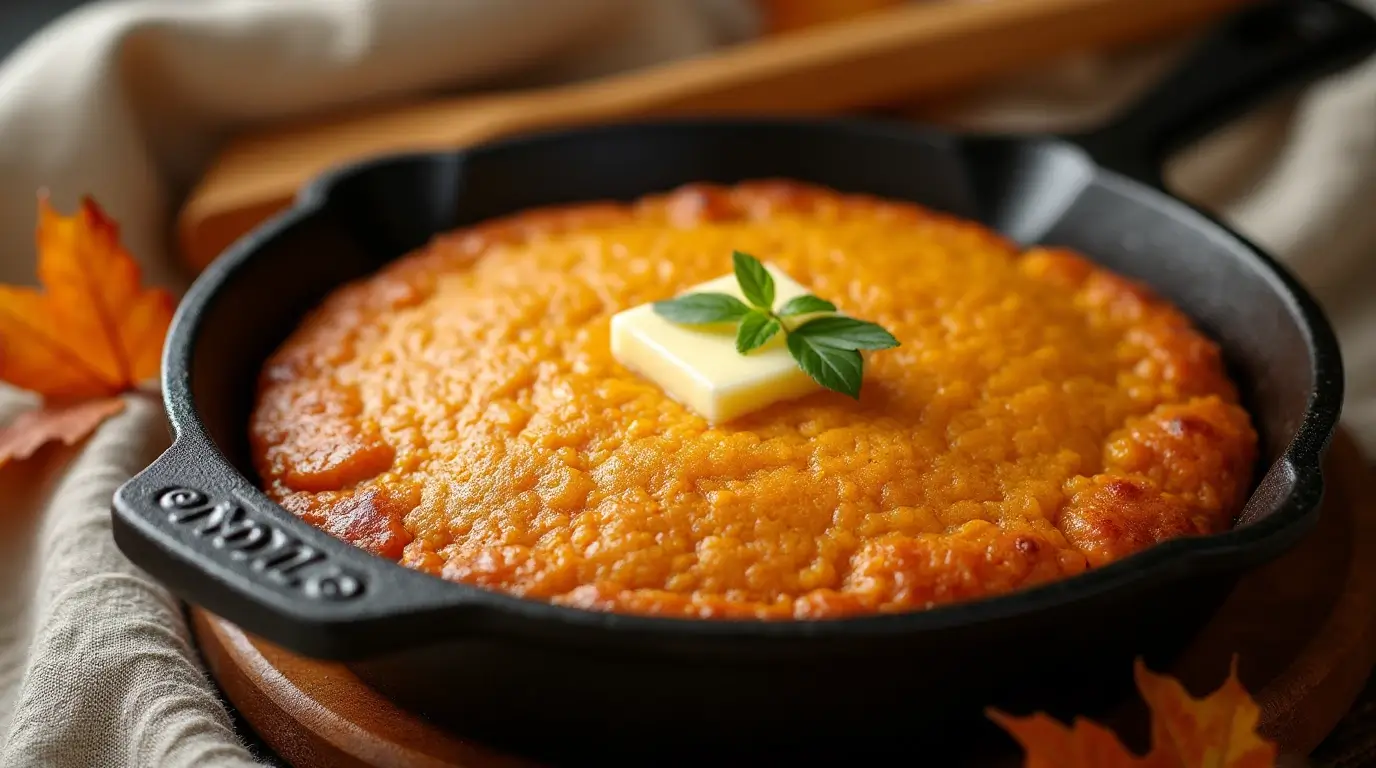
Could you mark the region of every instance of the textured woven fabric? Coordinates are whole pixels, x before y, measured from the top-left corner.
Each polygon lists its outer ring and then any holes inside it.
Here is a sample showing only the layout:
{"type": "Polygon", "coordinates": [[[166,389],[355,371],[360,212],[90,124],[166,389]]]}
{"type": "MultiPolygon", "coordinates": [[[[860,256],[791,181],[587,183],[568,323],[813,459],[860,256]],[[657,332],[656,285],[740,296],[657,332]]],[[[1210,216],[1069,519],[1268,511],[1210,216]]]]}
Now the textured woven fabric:
{"type": "MultiPolygon", "coordinates": [[[[327,109],[341,104],[446,88],[583,76],[699,51],[752,33],[748,0],[468,0],[446,4],[421,0],[136,0],[95,6],[48,30],[6,62],[0,76],[0,281],[31,281],[35,189],[49,186],[59,207],[70,210],[78,195],[92,192],[123,223],[127,241],[155,280],[178,289],[185,284],[165,246],[168,218],[220,135],[246,124],[327,109]]],[[[200,668],[179,608],[167,591],[126,562],[111,540],[107,506],[113,490],[167,444],[161,410],[151,399],[131,396],[129,408],[76,450],[47,450],[35,460],[0,470],[0,693],[0,766],[237,766],[252,762],[235,738],[217,692],[200,668]]],[[[1370,449],[1376,448],[1376,145],[1376,62],[1260,112],[1177,160],[1169,177],[1177,190],[1211,207],[1287,261],[1313,287],[1339,327],[1349,370],[1348,421],[1370,449]]],[[[1170,64],[1176,50],[1170,47],[1104,60],[1076,60],[971,98],[936,116],[951,125],[1056,130],[1103,118],[1170,64]]],[[[26,401],[2,392],[0,417],[11,417],[26,401]]],[[[1372,751],[1359,739],[1348,754],[1372,751]]]]}
{"type": "MultiPolygon", "coordinates": [[[[20,582],[27,588],[5,628],[6,634],[0,642],[0,671],[19,685],[6,685],[8,732],[0,754],[0,766],[112,765],[129,766],[252,764],[235,739],[226,714],[197,661],[179,605],[164,590],[139,572],[110,545],[109,500],[116,486],[147,463],[167,444],[160,405],[146,398],[133,398],[127,411],[110,422],[75,456],[51,456],[48,465],[21,478],[53,484],[45,499],[48,514],[33,519],[27,530],[8,531],[32,553],[28,559],[6,558],[6,583],[20,582]]],[[[22,517],[11,522],[27,525],[22,517]]]]}

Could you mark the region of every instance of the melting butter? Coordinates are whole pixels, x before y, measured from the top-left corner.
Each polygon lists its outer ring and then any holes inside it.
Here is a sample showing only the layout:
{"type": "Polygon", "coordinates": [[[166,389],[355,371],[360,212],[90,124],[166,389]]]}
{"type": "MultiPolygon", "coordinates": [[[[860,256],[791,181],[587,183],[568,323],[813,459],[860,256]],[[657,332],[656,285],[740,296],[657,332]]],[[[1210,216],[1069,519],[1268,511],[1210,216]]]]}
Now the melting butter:
{"type": "MultiPolygon", "coordinates": [[[[735,323],[716,326],[694,326],[675,324],[657,315],[648,303],[618,313],[611,319],[611,353],[622,365],[655,383],[669,396],[716,425],[776,403],[823,389],[804,372],[788,352],[782,331],[763,346],[742,356],[735,349],[735,323]]],[[[768,263],[764,266],[774,278],[776,289],[775,310],[793,297],[809,293],[808,289],[768,263]]],[[[695,286],[684,293],[712,292],[730,294],[745,301],[734,275],[727,275],[695,286]]],[[[789,318],[792,325],[805,318],[789,318]]]]}

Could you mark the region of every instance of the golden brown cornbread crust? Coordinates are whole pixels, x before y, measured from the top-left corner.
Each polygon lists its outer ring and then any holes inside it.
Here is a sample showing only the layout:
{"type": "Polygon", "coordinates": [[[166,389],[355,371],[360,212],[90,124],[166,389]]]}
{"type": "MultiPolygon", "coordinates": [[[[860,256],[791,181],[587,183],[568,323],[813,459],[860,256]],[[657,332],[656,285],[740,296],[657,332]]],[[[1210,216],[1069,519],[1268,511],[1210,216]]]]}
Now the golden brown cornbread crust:
{"type": "Polygon", "coordinates": [[[1064,250],[1024,252],[984,227],[913,206],[781,180],[725,186],[694,185],[629,204],[587,204],[523,213],[437,237],[430,245],[332,294],[265,364],[250,429],[253,455],[266,492],[305,520],[383,557],[443,578],[587,609],[693,617],[812,618],[910,610],[1026,588],[1116,560],[1165,539],[1226,530],[1246,497],[1256,456],[1256,436],[1212,344],[1181,313],[1143,288],[1064,250]],[[782,403],[715,429],[615,362],[608,349],[610,316],[729,272],[733,247],[770,261],[848,313],[885,325],[903,346],[869,355],[859,402],[829,391],[782,403]]]}

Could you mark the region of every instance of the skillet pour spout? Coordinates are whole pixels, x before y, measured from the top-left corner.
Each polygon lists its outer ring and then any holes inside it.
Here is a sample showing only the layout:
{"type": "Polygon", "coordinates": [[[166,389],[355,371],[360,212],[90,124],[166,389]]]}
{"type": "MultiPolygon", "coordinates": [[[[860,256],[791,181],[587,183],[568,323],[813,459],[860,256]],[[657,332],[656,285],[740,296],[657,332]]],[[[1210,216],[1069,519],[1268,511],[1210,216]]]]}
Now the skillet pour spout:
{"type": "Polygon", "coordinates": [[[383,157],[343,168],[309,186],[291,209],[242,238],[205,271],[181,302],[165,349],[163,392],[176,440],[166,453],[120,489],[114,500],[114,536],[125,554],[183,597],[272,642],[308,656],[346,660],[377,689],[449,726],[574,762],[581,745],[606,758],[613,744],[628,750],[669,745],[686,758],[692,745],[799,746],[814,757],[828,742],[855,758],[856,745],[877,745],[894,736],[931,740],[980,725],[984,705],[1088,714],[1130,683],[1133,655],[1158,664],[1189,641],[1240,574],[1286,550],[1313,526],[1322,492],[1321,461],[1340,415],[1343,376],[1337,344],[1323,313],[1296,280],[1272,258],[1219,222],[1160,189],[1159,163],[1166,153],[1285,86],[1298,85],[1360,60],[1376,49],[1376,21],[1347,4],[1330,0],[1284,0],[1251,6],[1223,25],[1152,94],[1099,131],[1070,137],[954,135],[904,124],[844,118],[683,119],[548,131],[458,151],[383,157]],[[820,621],[703,621],[609,614],[548,605],[437,579],[370,555],[299,520],[258,491],[248,452],[246,426],[260,366],[309,309],[340,284],[368,274],[441,232],[530,207],[592,199],[628,200],[690,182],[732,183],[759,178],[786,178],[904,200],[982,222],[1021,242],[1065,246],[1153,287],[1218,341],[1261,435],[1260,478],[1232,531],[1172,541],[1083,575],[1022,592],[918,612],[820,621]]]}

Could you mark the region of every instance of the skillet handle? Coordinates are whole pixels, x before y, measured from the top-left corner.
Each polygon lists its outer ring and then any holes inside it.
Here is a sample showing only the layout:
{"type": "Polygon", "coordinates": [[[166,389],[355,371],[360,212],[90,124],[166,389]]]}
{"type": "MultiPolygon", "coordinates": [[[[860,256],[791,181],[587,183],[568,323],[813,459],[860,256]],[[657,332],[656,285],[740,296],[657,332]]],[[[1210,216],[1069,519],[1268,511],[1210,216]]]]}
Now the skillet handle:
{"type": "Polygon", "coordinates": [[[113,500],[113,532],[116,543],[128,558],[182,597],[208,609],[249,632],[294,651],[318,658],[347,660],[384,652],[428,632],[460,633],[477,618],[465,600],[443,597],[440,580],[417,573],[349,546],[330,546],[329,535],[298,521],[225,466],[202,439],[180,436],[164,454],[118,489],[113,500]]]}
{"type": "Polygon", "coordinates": [[[1279,91],[1315,80],[1358,62],[1376,50],[1376,18],[1341,0],[1265,0],[1223,22],[1163,81],[1104,128],[1066,138],[1083,147],[1100,165],[1160,187],[1162,163],[1169,153],[1221,126],[1279,91]]]}

